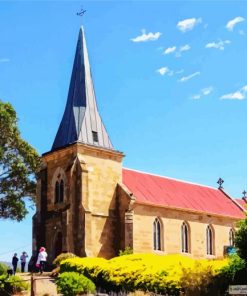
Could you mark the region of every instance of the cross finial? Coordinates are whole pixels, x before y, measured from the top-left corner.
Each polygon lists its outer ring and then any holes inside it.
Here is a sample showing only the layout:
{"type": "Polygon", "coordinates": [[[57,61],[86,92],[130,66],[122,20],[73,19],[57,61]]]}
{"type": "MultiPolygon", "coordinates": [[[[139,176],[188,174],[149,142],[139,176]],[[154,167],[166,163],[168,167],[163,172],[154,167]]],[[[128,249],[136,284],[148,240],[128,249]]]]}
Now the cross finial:
{"type": "Polygon", "coordinates": [[[219,179],[217,182],[219,185],[218,189],[223,189],[222,183],[223,185],[224,181],[224,180],[220,178],[219,179]]]}
{"type": "Polygon", "coordinates": [[[243,198],[247,198],[246,197],[247,192],[245,190],[241,193],[243,194],[243,198]]]}
{"type": "Polygon", "coordinates": [[[85,11],[82,7],[80,11],[76,13],[76,15],[81,17],[85,14],[86,10],[85,11]]]}

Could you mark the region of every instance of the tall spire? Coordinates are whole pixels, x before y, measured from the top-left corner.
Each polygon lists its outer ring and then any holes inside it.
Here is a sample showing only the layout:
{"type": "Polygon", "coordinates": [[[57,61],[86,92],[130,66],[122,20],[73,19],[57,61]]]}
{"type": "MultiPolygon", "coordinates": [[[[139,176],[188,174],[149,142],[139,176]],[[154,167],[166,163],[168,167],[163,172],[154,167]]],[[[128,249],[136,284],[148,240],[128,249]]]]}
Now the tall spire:
{"type": "Polygon", "coordinates": [[[83,27],[81,27],[79,33],[76,51],[68,95],[67,101],[64,113],[52,147],[52,150],[77,142],[98,146],[110,149],[114,149],[100,116],[97,107],[90,67],[83,27]]]}

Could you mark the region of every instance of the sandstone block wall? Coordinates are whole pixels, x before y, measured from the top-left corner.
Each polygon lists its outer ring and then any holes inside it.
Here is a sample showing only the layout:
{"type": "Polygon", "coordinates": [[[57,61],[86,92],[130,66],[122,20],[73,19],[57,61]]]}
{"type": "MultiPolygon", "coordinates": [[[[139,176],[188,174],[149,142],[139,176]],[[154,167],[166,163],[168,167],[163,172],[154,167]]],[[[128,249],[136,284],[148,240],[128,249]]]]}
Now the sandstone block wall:
{"type": "Polygon", "coordinates": [[[205,214],[199,214],[152,206],[135,204],[134,209],[133,232],[134,241],[133,242],[133,246],[134,252],[140,252],[144,253],[149,252],[160,252],[158,251],[153,251],[153,223],[156,217],[159,217],[162,224],[162,237],[163,247],[161,253],[168,254],[181,254],[181,226],[184,220],[188,223],[190,230],[190,251],[188,255],[197,258],[217,257],[218,258],[223,257],[223,246],[229,246],[229,232],[231,228],[234,228],[236,220],[225,217],[217,217],[205,214]],[[214,244],[215,248],[213,257],[206,254],[206,228],[209,224],[213,226],[214,232],[214,244]]]}

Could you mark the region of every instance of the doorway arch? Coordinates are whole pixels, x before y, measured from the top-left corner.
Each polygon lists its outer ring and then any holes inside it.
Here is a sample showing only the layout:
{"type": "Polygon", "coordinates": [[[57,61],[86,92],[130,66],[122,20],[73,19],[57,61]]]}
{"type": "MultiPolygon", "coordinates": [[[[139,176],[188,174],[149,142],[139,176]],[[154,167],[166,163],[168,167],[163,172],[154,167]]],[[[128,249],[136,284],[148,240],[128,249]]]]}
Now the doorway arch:
{"type": "Polygon", "coordinates": [[[54,252],[55,258],[62,253],[62,234],[59,230],[59,232],[57,232],[55,240],[54,248],[54,252]]]}

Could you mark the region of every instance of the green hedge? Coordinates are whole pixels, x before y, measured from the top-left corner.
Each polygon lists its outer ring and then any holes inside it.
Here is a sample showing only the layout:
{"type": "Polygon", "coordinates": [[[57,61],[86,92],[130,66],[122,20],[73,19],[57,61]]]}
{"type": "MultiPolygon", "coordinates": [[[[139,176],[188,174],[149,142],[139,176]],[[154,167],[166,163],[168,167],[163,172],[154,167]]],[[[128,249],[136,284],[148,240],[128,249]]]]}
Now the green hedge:
{"type": "Polygon", "coordinates": [[[61,272],[78,272],[88,277],[98,286],[108,291],[118,291],[122,290],[129,291],[134,291],[139,290],[171,295],[191,295],[195,296],[200,295],[223,295],[228,285],[237,273],[244,268],[244,262],[237,255],[223,260],[196,260],[186,256],[176,255],[135,254],[121,256],[108,260],[100,258],[73,258],[61,262],[61,272]]]}
{"type": "Polygon", "coordinates": [[[58,286],[58,291],[64,295],[65,296],[74,296],[82,294],[91,293],[95,292],[96,288],[94,283],[83,275],[75,272],[67,272],[60,274],[56,280],[57,288],[58,286]]]}
{"type": "Polygon", "coordinates": [[[26,291],[29,289],[29,285],[27,282],[23,282],[21,278],[18,276],[11,276],[8,278],[9,277],[5,274],[0,276],[0,295],[3,296],[7,296],[24,291],[26,291]]]}

